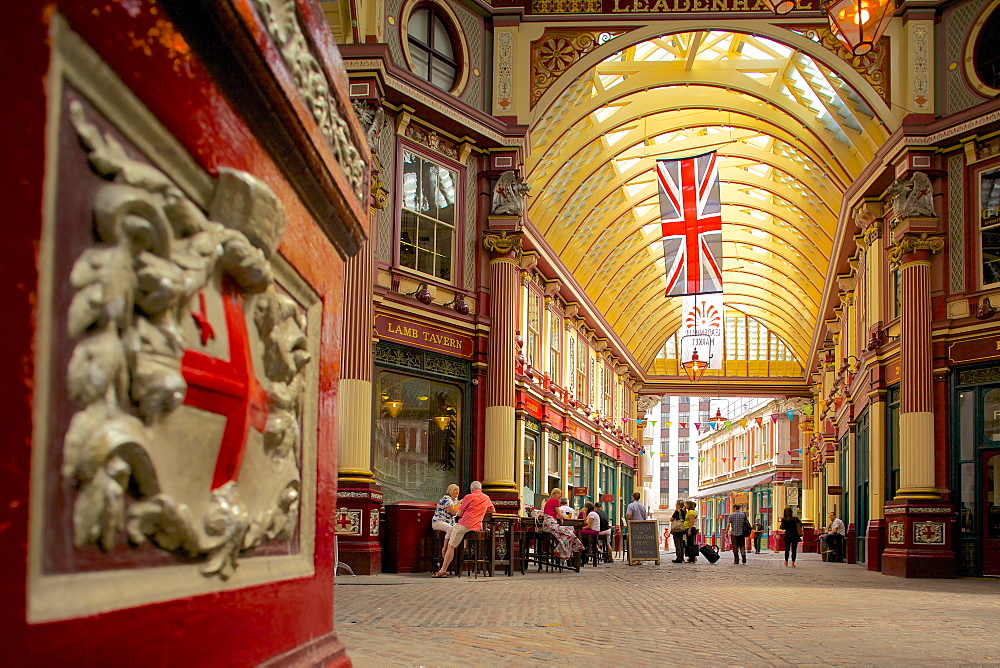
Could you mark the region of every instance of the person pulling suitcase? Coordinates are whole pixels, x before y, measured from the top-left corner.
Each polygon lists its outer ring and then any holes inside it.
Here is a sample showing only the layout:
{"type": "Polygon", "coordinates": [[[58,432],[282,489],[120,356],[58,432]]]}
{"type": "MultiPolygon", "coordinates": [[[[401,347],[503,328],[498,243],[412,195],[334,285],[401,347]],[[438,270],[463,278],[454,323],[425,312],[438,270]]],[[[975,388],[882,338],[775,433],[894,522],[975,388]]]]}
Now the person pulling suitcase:
{"type": "Polygon", "coordinates": [[[690,563],[696,563],[699,551],[696,540],[698,531],[697,524],[698,514],[696,510],[696,502],[689,500],[686,504],[687,511],[684,522],[685,532],[685,543],[687,554],[687,561],[690,563]]]}

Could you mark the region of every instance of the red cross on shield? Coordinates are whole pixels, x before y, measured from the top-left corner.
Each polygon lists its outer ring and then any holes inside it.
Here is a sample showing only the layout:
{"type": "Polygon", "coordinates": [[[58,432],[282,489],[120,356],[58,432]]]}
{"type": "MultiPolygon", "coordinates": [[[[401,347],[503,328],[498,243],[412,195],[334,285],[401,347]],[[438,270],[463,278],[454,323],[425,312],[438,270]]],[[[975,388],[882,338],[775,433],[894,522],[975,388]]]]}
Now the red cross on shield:
{"type": "Polygon", "coordinates": [[[183,404],[227,417],[212,480],[212,491],[237,478],[242,464],[250,427],[263,434],[267,419],[267,393],[258,381],[255,374],[244,313],[242,296],[231,283],[225,282],[222,297],[229,342],[229,360],[219,359],[197,351],[186,350],[182,359],[182,372],[188,387],[183,404]]]}

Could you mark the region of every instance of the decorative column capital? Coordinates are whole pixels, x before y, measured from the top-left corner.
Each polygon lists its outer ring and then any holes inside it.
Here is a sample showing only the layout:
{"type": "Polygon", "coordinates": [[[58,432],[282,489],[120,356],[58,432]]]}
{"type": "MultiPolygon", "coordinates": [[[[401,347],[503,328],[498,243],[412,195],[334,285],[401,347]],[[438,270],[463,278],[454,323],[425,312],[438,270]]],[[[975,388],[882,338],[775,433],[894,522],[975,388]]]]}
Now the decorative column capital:
{"type": "Polygon", "coordinates": [[[926,233],[922,233],[918,235],[905,235],[889,247],[887,255],[890,265],[894,267],[899,265],[902,261],[904,255],[909,255],[922,251],[926,251],[932,254],[941,251],[944,246],[944,241],[943,237],[926,233]]]}
{"type": "Polygon", "coordinates": [[[510,256],[512,253],[514,257],[519,259],[522,253],[521,236],[521,232],[509,232],[501,230],[496,232],[488,231],[484,233],[483,246],[486,250],[492,253],[495,257],[510,256]]]}

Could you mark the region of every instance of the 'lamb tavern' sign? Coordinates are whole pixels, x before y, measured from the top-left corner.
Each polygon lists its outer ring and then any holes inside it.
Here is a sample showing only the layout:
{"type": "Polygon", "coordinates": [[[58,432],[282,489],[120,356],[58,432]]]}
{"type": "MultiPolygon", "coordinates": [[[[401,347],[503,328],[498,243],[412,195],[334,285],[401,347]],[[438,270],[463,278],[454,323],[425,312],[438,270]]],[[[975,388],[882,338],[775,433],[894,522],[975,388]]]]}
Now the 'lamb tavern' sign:
{"type": "Polygon", "coordinates": [[[453,356],[471,358],[474,351],[474,345],[472,337],[462,334],[428,326],[420,323],[376,313],[375,322],[375,329],[378,337],[398,343],[453,356]]]}

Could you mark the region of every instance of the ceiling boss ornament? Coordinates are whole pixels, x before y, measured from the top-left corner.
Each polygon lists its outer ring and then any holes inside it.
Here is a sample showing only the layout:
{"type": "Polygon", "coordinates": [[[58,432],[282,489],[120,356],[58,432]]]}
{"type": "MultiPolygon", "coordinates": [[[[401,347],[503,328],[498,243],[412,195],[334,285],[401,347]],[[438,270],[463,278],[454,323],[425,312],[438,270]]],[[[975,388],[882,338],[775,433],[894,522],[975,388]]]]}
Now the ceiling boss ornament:
{"type": "Polygon", "coordinates": [[[81,104],[73,102],[70,116],[93,170],[107,180],[92,201],[95,243],[76,258],[70,277],[73,295],[68,311],[68,333],[75,345],[66,371],[69,394],[75,408],[63,442],[62,478],[73,486],[73,530],[75,546],[109,550],[125,535],[132,547],[150,543],[184,561],[200,562],[202,574],[230,577],[240,556],[267,541],[288,541],[296,531],[301,487],[301,406],[310,358],[306,343],[306,318],[300,306],[276,287],[270,261],[285,230],[283,204],[265,184],[245,172],[222,168],[207,212],[203,211],[159,169],[129,157],[122,145],[86,119],[81,104]],[[240,476],[248,470],[248,481],[241,489],[240,476]]]}

